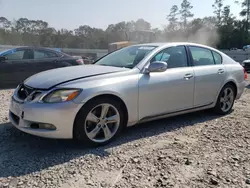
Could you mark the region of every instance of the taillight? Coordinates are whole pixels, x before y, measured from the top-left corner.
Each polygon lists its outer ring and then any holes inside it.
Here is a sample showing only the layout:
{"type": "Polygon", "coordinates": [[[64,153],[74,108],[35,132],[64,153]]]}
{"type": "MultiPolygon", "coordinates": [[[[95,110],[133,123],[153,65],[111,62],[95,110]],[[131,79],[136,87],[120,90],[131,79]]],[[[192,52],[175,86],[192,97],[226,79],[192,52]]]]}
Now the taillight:
{"type": "Polygon", "coordinates": [[[244,80],[247,80],[248,79],[248,75],[246,70],[244,68],[244,80]]]}
{"type": "Polygon", "coordinates": [[[83,59],[78,59],[75,61],[79,64],[84,64],[84,63],[83,59]]]}

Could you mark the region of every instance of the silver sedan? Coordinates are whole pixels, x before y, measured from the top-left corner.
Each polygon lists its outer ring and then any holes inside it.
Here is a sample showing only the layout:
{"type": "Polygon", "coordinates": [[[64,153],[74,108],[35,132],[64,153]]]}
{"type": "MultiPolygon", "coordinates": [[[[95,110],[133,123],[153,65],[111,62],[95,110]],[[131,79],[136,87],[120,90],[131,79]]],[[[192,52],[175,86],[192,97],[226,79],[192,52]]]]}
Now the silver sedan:
{"type": "Polygon", "coordinates": [[[27,133],[48,138],[75,139],[86,145],[94,146],[106,144],[118,136],[124,127],[134,125],[139,123],[172,116],[211,108],[218,114],[228,114],[231,110],[235,100],[240,98],[245,88],[244,68],[228,56],[217,50],[207,46],[191,43],[151,43],[130,46],[116,51],[105,56],[93,64],[74,67],[60,68],[39,73],[28,78],[15,89],[11,100],[9,117],[13,125],[20,130],[27,133]]]}

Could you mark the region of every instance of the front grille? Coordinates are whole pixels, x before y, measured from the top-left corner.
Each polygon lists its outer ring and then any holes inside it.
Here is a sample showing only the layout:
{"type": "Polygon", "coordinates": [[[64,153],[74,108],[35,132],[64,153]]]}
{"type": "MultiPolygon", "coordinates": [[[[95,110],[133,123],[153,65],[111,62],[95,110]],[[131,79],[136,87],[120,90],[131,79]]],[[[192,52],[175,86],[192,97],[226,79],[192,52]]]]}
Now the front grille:
{"type": "Polygon", "coordinates": [[[23,84],[22,83],[19,87],[19,88],[17,92],[18,98],[22,100],[25,100],[34,90],[34,89],[27,86],[23,84]]]}

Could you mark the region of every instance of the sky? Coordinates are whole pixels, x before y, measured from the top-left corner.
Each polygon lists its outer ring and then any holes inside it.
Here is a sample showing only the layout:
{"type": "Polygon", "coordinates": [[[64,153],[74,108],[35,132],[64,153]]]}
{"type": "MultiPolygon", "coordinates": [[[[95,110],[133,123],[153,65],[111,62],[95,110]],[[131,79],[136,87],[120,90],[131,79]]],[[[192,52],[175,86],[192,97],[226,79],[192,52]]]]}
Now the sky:
{"type": "MultiPolygon", "coordinates": [[[[21,17],[25,17],[29,19],[38,20],[43,20],[48,22],[50,26],[54,27],[57,29],[63,28],[68,29],[73,29],[77,28],[81,25],[88,25],[99,28],[106,29],[109,24],[116,23],[123,21],[128,21],[135,20],[142,18],[151,23],[152,27],[156,27],[161,28],[162,26],[167,24],[166,16],[169,12],[172,5],[180,5],[183,0],[0,0],[0,17],[3,16],[10,20],[17,19],[21,17]]],[[[194,18],[208,16],[213,15],[213,10],[212,5],[215,0],[189,0],[193,6],[194,18]]],[[[238,17],[240,9],[240,7],[233,2],[236,0],[225,0],[225,5],[231,5],[231,10],[234,15],[238,17]]]]}

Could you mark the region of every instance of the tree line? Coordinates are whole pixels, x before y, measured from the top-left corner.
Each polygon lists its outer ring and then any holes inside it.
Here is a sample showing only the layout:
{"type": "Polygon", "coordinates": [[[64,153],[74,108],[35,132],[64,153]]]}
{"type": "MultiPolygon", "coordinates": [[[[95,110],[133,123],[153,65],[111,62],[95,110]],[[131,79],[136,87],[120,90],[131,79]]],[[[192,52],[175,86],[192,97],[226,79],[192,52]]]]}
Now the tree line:
{"type": "Polygon", "coordinates": [[[20,18],[17,20],[11,21],[4,17],[0,17],[0,44],[7,45],[28,45],[49,47],[70,48],[106,49],[108,48],[109,43],[126,40],[126,33],[130,31],[139,30],[151,30],[155,32],[156,35],[155,42],[180,41],[187,41],[196,42],[216,47],[220,49],[228,49],[234,47],[241,48],[245,45],[250,44],[249,29],[249,4],[250,0],[240,0],[234,3],[241,5],[241,11],[239,14],[241,19],[237,19],[235,15],[232,14],[230,5],[225,4],[225,0],[216,0],[212,6],[214,9],[213,15],[202,18],[194,18],[193,5],[187,0],[183,0],[180,5],[173,5],[166,16],[166,21],[168,24],[161,29],[157,28],[153,28],[149,22],[143,19],[139,19],[135,21],[121,22],[114,24],[110,24],[105,30],[99,28],[91,27],[87,25],[83,25],[73,30],[63,29],[58,30],[50,26],[46,21],[40,20],[32,20],[25,18],[20,18]]]}

